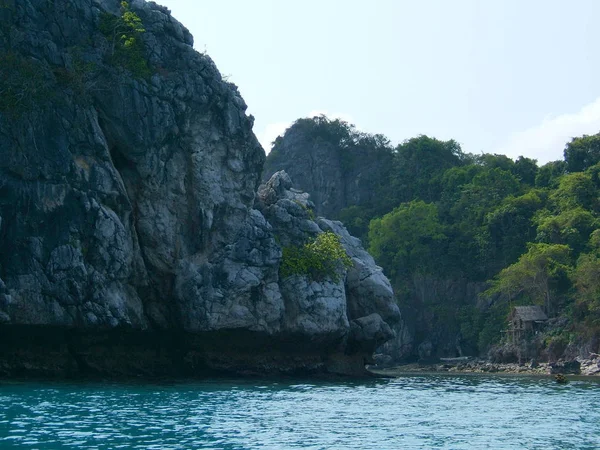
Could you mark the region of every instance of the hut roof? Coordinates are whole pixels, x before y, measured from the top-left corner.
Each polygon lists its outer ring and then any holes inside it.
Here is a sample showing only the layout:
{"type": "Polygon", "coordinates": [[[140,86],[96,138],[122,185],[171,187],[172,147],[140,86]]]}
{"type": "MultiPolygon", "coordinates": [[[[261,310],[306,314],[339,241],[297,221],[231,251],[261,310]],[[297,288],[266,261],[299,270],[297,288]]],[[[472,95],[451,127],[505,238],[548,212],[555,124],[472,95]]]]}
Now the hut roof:
{"type": "Polygon", "coordinates": [[[518,306],[514,307],[513,317],[519,318],[525,322],[534,321],[544,321],[548,320],[548,318],[541,308],[542,307],[535,305],[537,306],[518,306]]]}

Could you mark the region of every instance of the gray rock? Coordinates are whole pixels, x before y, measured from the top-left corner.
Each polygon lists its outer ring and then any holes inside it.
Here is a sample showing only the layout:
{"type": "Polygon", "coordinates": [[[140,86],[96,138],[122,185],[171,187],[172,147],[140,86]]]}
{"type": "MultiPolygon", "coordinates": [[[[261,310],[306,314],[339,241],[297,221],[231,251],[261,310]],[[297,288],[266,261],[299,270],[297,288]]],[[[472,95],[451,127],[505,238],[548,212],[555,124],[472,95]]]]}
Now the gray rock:
{"type": "Polygon", "coordinates": [[[364,250],[359,239],[352,237],[339,221],[332,221],[319,217],[316,222],[323,231],[331,231],[340,236],[342,244],[353,261],[353,267],[349,269],[346,280],[349,309],[349,317],[356,318],[376,313],[380,314],[384,320],[392,324],[400,320],[400,312],[394,298],[394,294],[390,283],[380,267],[376,265],[370,254],[364,250]]]}
{"type": "Polygon", "coordinates": [[[565,361],[553,363],[549,364],[551,374],[581,374],[581,363],[575,359],[571,361],[565,361]]]}
{"type": "MultiPolygon", "coordinates": [[[[145,25],[142,39],[151,76],[139,77],[111,57],[112,44],[97,25],[120,10],[119,0],[83,0],[76,2],[49,2],[45,0],[23,0],[8,14],[0,14],[0,56],[16,61],[10,72],[0,67],[1,81],[12,82],[25,100],[18,109],[0,100],[0,323],[16,337],[22,326],[60,341],[65,353],[55,355],[56,371],[72,367],[109,372],[183,366],[190,374],[202,367],[237,370],[330,370],[362,370],[362,353],[370,353],[384,337],[394,335],[389,326],[399,318],[389,283],[361,246],[339,223],[313,219],[314,205],[306,193],[293,189],[291,179],[282,171],[258,189],[265,155],[252,131],[253,119],[245,114],[247,107],[235,86],[224,81],[210,57],[193,51],[191,34],[164,7],[142,0],[132,0],[129,4],[145,25]],[[355,264],[350,270],[340,269],[340,281],[279,276],[283,246],[299,245],[328,229],[338,234],[355,264]],[[173,359],[164,365],[157,349],[170,352],[173,359]]],[[[19,341],[26,347],[4,356],[14,363],[23,354],[35,355],[27,364],[48,364],[42,339],[19,341]]]]}
{"type": "Polygon", "coordinates": [[[414,332],[410,329],[405,320],[400,320],[393,325],[392,324],[392,329],[395,334],[393,338],[388,340],[377,349],[377,353],[386,355],[390,358],[390,362],[400,362],[410,357],[413,353],[415,345],[414,336],[414,332]]]}
{"type": "Polygon", "coordinates": [[[341,148],[335,136],[321,136],[316,140],[314,130],[295,123],[285,133],[274,150],[268,156],[263,175],[263,182],[268,181],[275,172],[284,170],[295,183],[295,187],[310,194],[316,214],[328,217],[338,217],[340,210],[353,205],[371,205],[379,185],[392,166],[392,158],[389,152],[373,152],[360,146],[353,145],[346,148],[341,148]]]}
{"type": "Polygon", "coordinates": [[[391,366],[393,364],[394,360],[392,356],[388,354],[382,353],[377,353],[373,355],[373,359],[378,368],[383,368],[391,366]]]}
{"type": "Polygon", "coordinates": [[[305,194],[291,188],[292,182],[287,173],[281,171],[274,174],[267,183],[259,187],[257,205],[271,224],[279,242],[284,246],[301,245],[322,232],[330,231],[339,236],[341,243],[354,264],[340,277],[340,281],[326,280],[315,282],[304,276],[295,275],[281,280],[280,285],[286,308],[285,326],[290,332],[317,336],[321,333],[333,339],[344,338],[349,348],[372,348],[395,335],[389,325],[399,321],[400,316],[389,281],[362,246],[359,240],[351,236],[340,222],[333,222],[323,218],[312,219],[312,203],[305,194]]]}
{"type": "Polygon", "coordinates": [[[332,339],[338,339],[348,334],[349,326],[346,307],[346,301],[343,283],[330,281],[317,282],[311,281],[305,276],[294,275],[286,278],[280,282],[282,295],[286,306],[285,313],[285,329],[292,333],[306,336],[312,339],[320,339],[324,337],[332,339]]]}
{"type": "Polygon", "coordinates": [[[395,335],[387,323],[383,321],[380,315],[376,313],[374,313],[367,316],[356,319],[352,322],[354,326],[353,327],[354,340],[361,342],[385,342],[395,335]]]}

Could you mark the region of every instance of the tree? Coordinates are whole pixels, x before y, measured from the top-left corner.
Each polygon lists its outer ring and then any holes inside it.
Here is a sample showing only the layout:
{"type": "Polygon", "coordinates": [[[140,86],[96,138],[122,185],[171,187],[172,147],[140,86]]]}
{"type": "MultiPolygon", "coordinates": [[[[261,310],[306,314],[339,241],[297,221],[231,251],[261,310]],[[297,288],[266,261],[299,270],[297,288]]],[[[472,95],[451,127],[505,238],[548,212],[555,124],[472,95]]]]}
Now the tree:
{"type": "Polygon", "coordinates": [[[504,155],[496,154],[484,153],[476,157],[476,162],[482,166],[488,169],[500,169],[506,171],[513,172],[515,166],[515,162],[510,158],[504,155]]]}
{"type": "Polygon", "coordinates": [[[551,194],[550,199],[555,205],[557,210],[562,211],[581,207],[588,210],[598,210],[598,192],[592,180],[591,174],[578,172],[578,173],[567,174],[560,178],[559,185],[557,189],[551,194]]]}
{"type": "Polygon", "coordinates": [[[478,224],[482,223],[485,216],[490,210],[501,202],[506,196],[518,194],[520,187],[519,181],[508,171],[497,168],[485,169],[476,175],[471,182],[463,186],[460,197],[452,209],[452,215],[455,217],[465,219],[478,224]]]}
{"type": "Polygon", "coordinates": [[[586,135],[577,138],[573,138],[566,146],[564,152],[564,157],[567,167],[568,172],[572,173],[583,171],[592,166],[600,162],[600,134],[590,136],[586,135]]]}
{"type": "Polygon", "coordinates": [[[543,205],[542,192],[532,190],[525,194],[517,197],[512,196],[506,197],[498,207],[486,215],[485,222],[490,234],[490,238],[496,249],[496,259],[503,267],[517,260],[525,249],[528,241],[533,241],[537,232],[532,220],[535,214],[543,205]]]}
{"type": "Polygon", "coordinates": [[[538,172],[537,160],[528,158],[520,156],[515,162],[513,172],[522,182],[532,186],[535,184],[535,180],[538,172]]]}
{"type": "Polygon", "coordinates": [[[521,256],[517,262],[502,270],[491,282],[491,286],[484,295],[502,294],[510,301],[520,297],[532,303],[544,305],[547,314],[551,316],[554,312],[553,290],[568,279],[570,259],[570,249],[567,245],[538,243],[529,245],[527,252],[521,256]]]}
{"type": "Polygon", "coordinates": [[[577,254],[582,251],[587,243],[590,233],[600,225],[600,221],[590,212],[580,207],[578,207],[553,215],[546,210],[541,211],[534,220],[538,223],[537,230],[537,240],[541,242],[561,244],[567,244],[577,254]]]}
{"type": "Polygon", "coordinates": [[[439,262],[440,245],[445,241],[444,228],[439,221],[437,207],[433,204],[429,204],[422,201],[413,201],[401,205],[382,217],[371,221],[369,232],[370,251],[378,262],[385,267],[391,277],[402,274],[406,275],[418,272],[430,272],[439,262]]]}
{"type": "Polygon", "coordinates": [[[108,40],[110,45],[109,57],[111,62],[128,70],[138,77],[143,78],[150,75],[150,71],[145,53],[145,48],[140,36],[145,32],[141,18],[131,10],[129,5],[126,1],[122,1],[120,5],[120,14],[116,16],[108,13],[104,13],[101,18],[100,29],[108,40]]]}
{"type": "Polygon", "coordinates": [[[399,201],[410,201],[416,199],[427,201],[436,201],[439,197],[439,179],[447,169],[465,164],[467,157],[462,151],[460,146],[455,140],[443,141],[423,135],[405,141],[396,148],[396,159],[394,169],[393,188],[399,201]]]}
{"type": "Polygon", "coordinates": [[[471,182],[476,175],[483,171],[481,166],[474,164],[467,164],[469,165],[453,167],[447,170],[440,176],[439,180],[440,198],[439,205],[442,216],[447,215],[451,209],[461,196],[463,186],[471,182]]]}
{"type": "Polygon", "coordinates": [[[535,186],[541,188],[554,188],[558,185],[558,181],[562,175],[566,174],[566,163],[563,161],[555,161],[547,163],[538,169],[535,179],[535,186]]]}
{"type": "Polygon", "coordinates": [[[577,293],[576,305],[583,320],[590,322],[596,326],[600,326],[600,255],[595,253],[581,255],[578,260],[573,278],[577,293]]]}
{"type": "Polygon", "coordinates": [[[573,275],[573,279],[576,290],[576,311],[583,322],[587,322],[592,328],[600,329],[600,229],[596,229],[591,235],[587,246],[589,253],[583,254],[578,258],[576,267],[573,275]]]}
{"type": "Polygon", "coordinates": [[[374,215],[371,207],[360,205],[352,205],[341,210],[337,219],[344,223],[351,235],[359,237],[365,244],[368,239],[368,233],[370,220],[374,215]]]}

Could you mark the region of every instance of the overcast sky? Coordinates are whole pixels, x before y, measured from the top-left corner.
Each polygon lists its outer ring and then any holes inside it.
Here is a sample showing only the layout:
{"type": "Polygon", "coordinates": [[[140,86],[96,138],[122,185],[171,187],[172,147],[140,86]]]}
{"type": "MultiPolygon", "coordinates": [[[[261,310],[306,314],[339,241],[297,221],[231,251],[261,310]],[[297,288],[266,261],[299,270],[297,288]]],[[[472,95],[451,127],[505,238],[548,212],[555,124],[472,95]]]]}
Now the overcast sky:
{"type": "Polygon", "coordinates": [[[428,1],[376,0],[156,0],[171,9],[174,16],[190,29],[195,39],[195,48],[210,55],[222,73],[238,86],[256,120],[254,130],[268,152],[271,141],[296,119],[320,113],[341,117],[367,132],[386,134],[395,144],[421,134],[459,141],[464,151],[502,153],[514,158],[523,155],[537,159],[541,163],[562,158],[564,143],[572,137],[600,132],[600,28],[597,24],[600,11],[600,0],[432,0],[428,1]]]}

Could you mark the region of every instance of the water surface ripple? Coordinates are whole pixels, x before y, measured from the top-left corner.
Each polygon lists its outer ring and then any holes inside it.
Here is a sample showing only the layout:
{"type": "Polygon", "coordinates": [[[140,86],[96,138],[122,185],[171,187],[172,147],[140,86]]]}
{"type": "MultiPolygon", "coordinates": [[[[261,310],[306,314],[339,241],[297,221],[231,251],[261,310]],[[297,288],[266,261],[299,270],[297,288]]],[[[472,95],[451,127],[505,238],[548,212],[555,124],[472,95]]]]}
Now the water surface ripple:
{"type": "Polygon", "coordinates": [[[0,382],[0,448],[63,449],[398,449],[600,449],[600,384],[593,381],[574,381],[567,385],[558,385],[550,379],[471,376],[408,376],[397,379],[350,382],[307,382],[243,380],[166,384],[133,384],[0,382]]]}

